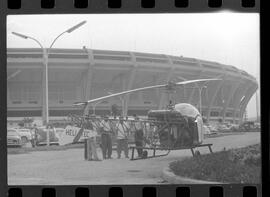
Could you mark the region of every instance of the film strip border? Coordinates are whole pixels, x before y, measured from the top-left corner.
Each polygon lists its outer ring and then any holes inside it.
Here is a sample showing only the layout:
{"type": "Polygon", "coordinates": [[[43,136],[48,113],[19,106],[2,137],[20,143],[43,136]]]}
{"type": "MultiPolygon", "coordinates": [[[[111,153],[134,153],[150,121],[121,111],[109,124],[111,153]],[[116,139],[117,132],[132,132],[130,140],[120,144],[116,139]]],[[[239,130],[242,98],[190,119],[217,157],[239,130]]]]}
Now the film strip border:
{"type": "MultiPolygon", "coordinates": [[[[260,12],[260,0],[1,0],[0,4],[2,15],[15,14],[29,14],[78,13],[139,13],[150,12],[154,13],[159,12],[178,12],[182,13],[199,12],[213,12],[223,10],[246,12],[260,12]]],[[[10,197],[24,197],[28,196],[43,197],[57,197],[61,196],[72,197],[83,197],[116,196],[143,197],[170,196],[174,197],[206,196],[212,197],[221,196],[237,196],[241,197],[252,196],[254,197],[261,196],[261,185],[233,185],[185,185],[181,186],[173,185],[145,186],[141,185],[135,186],[9,186],[7,195],[10,197]]]]}
{"type": "Polygon", "coordinates": [[[261,187],[258,185],[251,185],[253,186],[245,185],[226,185],[218,185],[214,186],[206,185],[196,185],[188,186],[184,185],[179,187],[173,185],[145,186],[89,186],[91,187],[83,186],[69,186],[71,187],[65,186],[34,186],[30,187],[26,186],[20,188],[16,187],[9,187],[9,197],[26,197],[30,196],[41,197],[63,197],[61,196],[70,197],[161,197],[165,196],[170,197],[195,197],[199,196],[212,197],[231,197],[235,196],[240,197],[255,197],[260,196],[261,191],[261,187]]]}
{"type": "Polygon", "coordinates": [[[233,11],[248,12],[259,12],[260,2],[259,0],[37,0],[33,1],[25,0],[3,0],[4,8],[6,8],[7,12],[11,14],[16,13],[21,13],[34,12],[38,13],[59,12],[59,11],[66,12],[77,12],[82,13],[91,11],[92,12],[98,11],[99,12],[158,12],[162,11],[171,12],[207,12],[216,11],[221,9],[225,9],[233,11]]]}

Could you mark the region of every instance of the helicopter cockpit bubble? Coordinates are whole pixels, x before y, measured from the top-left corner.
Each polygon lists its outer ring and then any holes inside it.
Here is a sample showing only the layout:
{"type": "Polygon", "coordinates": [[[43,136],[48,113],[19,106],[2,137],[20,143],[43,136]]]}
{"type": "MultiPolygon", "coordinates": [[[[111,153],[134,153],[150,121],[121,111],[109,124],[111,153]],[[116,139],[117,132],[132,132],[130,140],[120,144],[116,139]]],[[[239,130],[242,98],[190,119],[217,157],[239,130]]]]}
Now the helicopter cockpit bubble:
{"type": "Polygon", "coordinates": [[[197,133],[195,134],[196,138],[194,138],[194,144],[199,143],[199,144],[202,143],[203,139],[203,120],[201,115],[197,108],[192,105],[188,103],[180,103],[175,105],[175,110],[179,112],[184,116],[185,116],[196,119],[193,121],[196,123],[197,127],[197,133]]]}

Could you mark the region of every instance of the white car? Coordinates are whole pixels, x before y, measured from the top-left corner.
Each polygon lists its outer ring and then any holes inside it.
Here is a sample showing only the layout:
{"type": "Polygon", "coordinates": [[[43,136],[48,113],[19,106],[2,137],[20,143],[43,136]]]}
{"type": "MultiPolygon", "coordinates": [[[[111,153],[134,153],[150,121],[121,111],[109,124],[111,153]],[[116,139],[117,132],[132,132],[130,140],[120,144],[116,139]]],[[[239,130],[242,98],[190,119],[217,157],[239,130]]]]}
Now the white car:
{"type": "Polygon", "coordinates": [[[231,130],[229,131],[238,131],[239,129],[239,125],[235,124],[231,124],[229,126],[228,124],[228,128],[231,130]]]}
{"type": "Polygon", "coordinates": [[[214,134],[212,133],[217,133],[218,130],[216,126],[212,125],[208,125],[208,127],[211,133],[214,134]]]}
{"type": "Polygon", "coordinates": [[[218,126],[218,131],[221,132],[229,132],[230,130],[225,124],[221,124],[219,125],[218,126]]]}
{"type": "Polygon", "coordinates": [[[31,129],[17,129],[17,131],[20,135],[21,137],[22,143],[26,143],[32,140],[32,134],[30,130],[31,129]]]}
{"type": "Polygon", "coordinates": [[[18,133],[16,129],[7,129],[7,146],[12,146],[16,147],[14,146],[21,147],[23,144],[22,143],[20,134],[18,133]]]}

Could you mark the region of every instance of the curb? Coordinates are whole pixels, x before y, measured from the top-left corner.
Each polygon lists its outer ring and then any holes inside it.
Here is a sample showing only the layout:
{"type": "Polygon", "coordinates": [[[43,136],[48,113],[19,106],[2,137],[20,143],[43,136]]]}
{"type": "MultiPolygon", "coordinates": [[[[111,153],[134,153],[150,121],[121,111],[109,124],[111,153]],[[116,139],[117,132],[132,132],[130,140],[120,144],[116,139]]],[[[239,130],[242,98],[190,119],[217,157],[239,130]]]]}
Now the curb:
{"type": "Polygon", "coordinates": [[[162,178],[168,182],[168,183],[173,184],[224,184],[224,183],[208,181],[193,179],[179,176],[174,174],[169,167],[165,167],[162,172],[162,178]]]}

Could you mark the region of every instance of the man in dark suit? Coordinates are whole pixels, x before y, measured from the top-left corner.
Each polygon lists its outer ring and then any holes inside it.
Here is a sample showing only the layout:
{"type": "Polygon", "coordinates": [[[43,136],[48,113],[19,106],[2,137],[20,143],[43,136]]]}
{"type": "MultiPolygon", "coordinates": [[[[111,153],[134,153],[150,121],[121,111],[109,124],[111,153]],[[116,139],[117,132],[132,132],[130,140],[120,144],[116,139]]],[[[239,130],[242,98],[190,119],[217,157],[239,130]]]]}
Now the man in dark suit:
{"type": "Polygon", "coordinates": [[[135,116],[135,120],[134,125],[135,132],[134,139],[136,147],[138,147],[137,150],[138,156],[141,157],[142,157],[143,149],[141,148],[143,145],[144,134],[143,129],[143,124],[139,121],[139,117],[135,116]]]}

